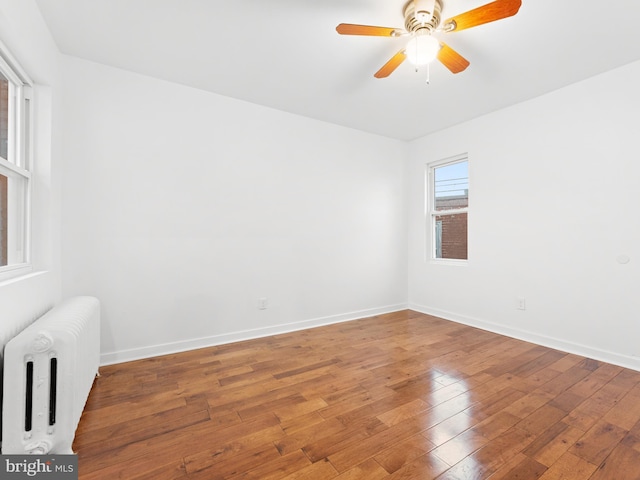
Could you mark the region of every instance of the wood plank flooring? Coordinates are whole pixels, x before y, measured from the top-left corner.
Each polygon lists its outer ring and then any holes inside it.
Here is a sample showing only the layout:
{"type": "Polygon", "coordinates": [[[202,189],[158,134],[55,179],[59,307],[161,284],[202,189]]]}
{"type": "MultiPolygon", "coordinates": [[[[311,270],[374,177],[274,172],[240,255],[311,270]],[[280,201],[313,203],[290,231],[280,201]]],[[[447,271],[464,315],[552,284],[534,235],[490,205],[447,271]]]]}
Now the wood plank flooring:
{"type": "Polygon", "coordinates": [[[411,311],[404,311],[315,329],[104,367],[92,390],[73,445],[79,456],[80,479],[185,479],[301,480],[408,479],[629,480],[640,479],[640,372],[534,345],[411,311]]]}

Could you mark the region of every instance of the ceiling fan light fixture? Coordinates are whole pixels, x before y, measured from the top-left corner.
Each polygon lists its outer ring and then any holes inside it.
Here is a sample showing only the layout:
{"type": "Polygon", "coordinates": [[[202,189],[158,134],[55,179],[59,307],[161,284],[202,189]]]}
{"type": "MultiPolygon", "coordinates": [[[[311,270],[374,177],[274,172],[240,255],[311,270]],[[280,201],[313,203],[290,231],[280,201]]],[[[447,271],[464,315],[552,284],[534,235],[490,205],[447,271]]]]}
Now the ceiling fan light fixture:
{"type": "Polygon", "coordinates": [[[417,35],[410,39],[406,46],[405,51],[407,58],[413,65],[420,66],[425,65],[436,59],[436,58],[441,47],[439,41],[434,37],[430,35],[417,35]]]}

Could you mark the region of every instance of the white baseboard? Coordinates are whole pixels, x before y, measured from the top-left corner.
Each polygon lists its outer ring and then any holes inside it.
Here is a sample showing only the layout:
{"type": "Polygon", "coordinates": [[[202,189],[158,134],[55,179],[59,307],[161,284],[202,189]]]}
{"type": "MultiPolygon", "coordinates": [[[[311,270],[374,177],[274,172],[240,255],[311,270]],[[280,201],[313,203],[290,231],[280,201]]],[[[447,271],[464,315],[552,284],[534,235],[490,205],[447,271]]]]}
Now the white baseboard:
{"type": "Polygon", "coordinates": [[[556,338],[546,336],[523,330],[517,329],[475,318],[416,304],[410,303],[408,308],[412,310],[481,329],[554,349],[635,370],[640,372],[640,358],[624,355],[587,346],[556,338]]]}
{"type": "Polygon", "coordinates": [[[213,346],[269,336],[354,320],[408,309],[407,304],[397,304],[376,308],[289,323],[277,325],[256,329],[232,332],[224,334],[138,348],[101,354],[100,362],[102,366],[153,357],[213,346]]]}

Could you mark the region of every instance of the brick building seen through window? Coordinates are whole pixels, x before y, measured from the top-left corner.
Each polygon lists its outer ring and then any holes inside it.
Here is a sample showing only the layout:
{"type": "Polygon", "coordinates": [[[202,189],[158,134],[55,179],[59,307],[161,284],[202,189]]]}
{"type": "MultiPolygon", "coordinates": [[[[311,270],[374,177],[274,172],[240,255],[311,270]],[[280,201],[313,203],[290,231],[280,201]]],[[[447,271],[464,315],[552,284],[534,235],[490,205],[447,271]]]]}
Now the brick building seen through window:
{"type": "MultiPolygon", "coordinates": [[[[435,258],[454,259],[468,259],[467,222],[467,212],[462,213],[447,215],[437,215],[435,218],[435,240],[436,244],[435,249],[435,258]]],[[[437,204],[445,209],[455,209],[468,207],[468,195],[457,195],[459,196],[443,197],[437,199],[437,204]]]]}

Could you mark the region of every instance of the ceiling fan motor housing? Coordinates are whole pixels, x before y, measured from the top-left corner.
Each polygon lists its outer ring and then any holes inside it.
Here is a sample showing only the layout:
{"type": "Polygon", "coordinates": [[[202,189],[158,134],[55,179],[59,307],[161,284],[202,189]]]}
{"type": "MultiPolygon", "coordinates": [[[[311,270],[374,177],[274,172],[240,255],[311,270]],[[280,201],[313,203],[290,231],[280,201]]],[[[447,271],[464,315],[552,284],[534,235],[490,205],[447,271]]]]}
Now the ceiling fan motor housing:
{"type": "Polygon", "coordinates": [[[416,13],[416,7],[420,2],[414,0],[410,0],[404,5],[403,12],[405,19],[405,29],[412,34],[421,33],[427,33],[429,34],[436,30],[441,21],[442,0],[437,0],[433,1],[433,12],[423,11],[421,10],[416,13]]]}

